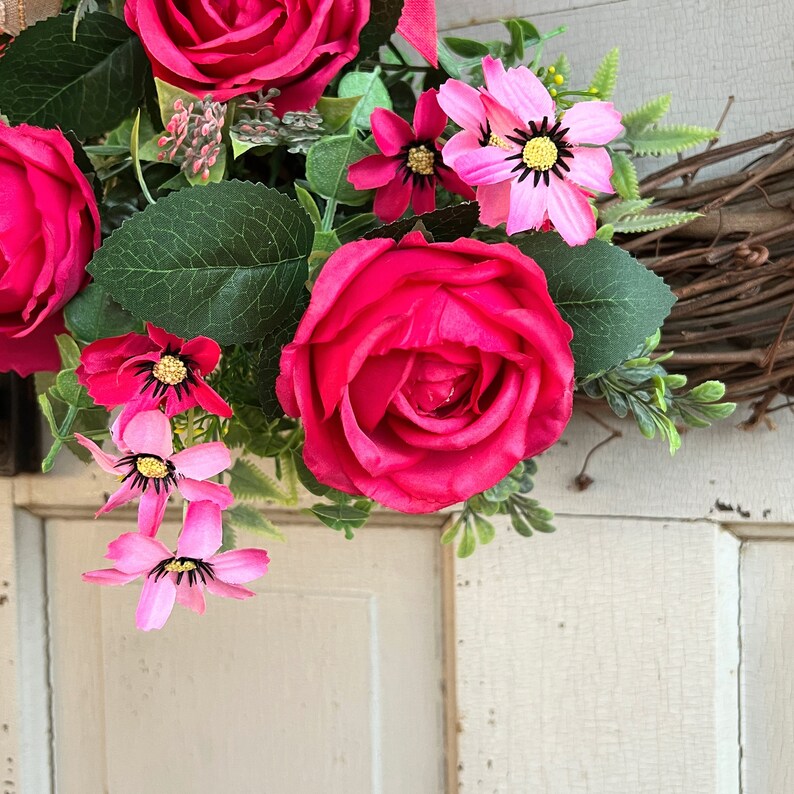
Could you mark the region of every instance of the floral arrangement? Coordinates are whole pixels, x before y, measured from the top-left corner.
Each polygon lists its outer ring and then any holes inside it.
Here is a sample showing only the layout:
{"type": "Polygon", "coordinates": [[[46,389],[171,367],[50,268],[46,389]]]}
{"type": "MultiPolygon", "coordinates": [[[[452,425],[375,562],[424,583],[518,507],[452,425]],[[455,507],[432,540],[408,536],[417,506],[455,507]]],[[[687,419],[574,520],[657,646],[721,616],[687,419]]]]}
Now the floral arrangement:
{"type": "Polygon", "coordinates": [[[162,628],[175,603],[202,614],[206,594],[242,599],[254,594],[244,585],[267,572],[266,551],[235,548],[238,529],[281,540],[281,533],[259,508],[262,503],[298,504],[300,488],[316,497],[308,513],[351,538],[377,505],[414,514],[463,505],[444,537],[464,558],[495,535],[491,517],[502,513],[521,536],[553,530],[552,513],[530,496],[539,455],[557,442],[571,417],[575,392],[603,400],[620,416],[633,415],[645,436],[666,438],[672,452],[681,444],[677,426],[704,427],[734,410],[714,380],[685,391],[685,377],[669,373],[654,350],[674,297],[664,281],[611,241],[613,234],[658,229],[692,220],[694,213],[656,212],[651,198],[640,194],[634,158],[672,153],[714,138],[714,130],[660,124],[669,96],[622,114],[610,101],[617,75],[617,51],[609,53],[589,81],[575,80],[566,57],[544,61],[544,44],[562,30],[542,33],[524,19],[507,20],[505,41],[436,40],[433,3],[426,0],[330,0],[317,6],[271,2],[179,4],[170,0],[129,0],[123,4],[83,0],[22,32],[1,51],[0,71],[0,370],[36,376],[40,406],[55,440],[42,465],[46,473],[64,446],[97,463],[118,485],[98,515],[137,499],[138,532],[122,534],[107,547],[112,567],[84,574],[84,580],[107,586],[144,580],[135,623],[143,630],[162,628]],[[185,502],[183,525],[174,551],[158,537],[168,501],[177,493],[185,502]],[[599,211],[600,194],[616,198],[599,211]]]}

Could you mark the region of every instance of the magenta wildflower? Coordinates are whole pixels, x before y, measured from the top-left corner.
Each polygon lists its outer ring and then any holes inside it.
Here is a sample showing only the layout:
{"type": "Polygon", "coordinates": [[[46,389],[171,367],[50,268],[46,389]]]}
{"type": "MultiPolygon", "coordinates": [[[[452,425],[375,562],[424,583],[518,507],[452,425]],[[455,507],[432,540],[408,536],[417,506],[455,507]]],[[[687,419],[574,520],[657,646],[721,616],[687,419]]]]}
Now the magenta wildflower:
{"type": "Polygon", "coordinates": [[[120,477],[121,485],[96,514],[98,516],[139,497],[138,521],[139,531],[148,536],[155,535],[161,524],[169,495],[175,489],[188,501],[208,500],[225,509],[232,503],[233,497],[227,486],[206,480],[230,466],[230,452],[220,441],[198,444],[173,454],[171,422],[161,411],[143,411],[130,418],[116,440],[122,456],[116,456],[106,453],[91,440],[79,434],[75,434],[76,441],[89,450],[102,470],[120,477]]]}
{"type": "Polygon", "coordinates": [[[358,191],[377,188],[374,204],[374,213],[383,221],[389,223],[399,218],[411,204],[416,215],[435,210],[435,190],[437,181],[448,191],[462,196],[469,201],[475,194],[442,159],[443,144],[438,140],[446,127],[447,117],[439,106],[436,89],[430,89],[420,96],[415,109],[413,126],[396,114],[383,108],[377,108],[371,115],[372,131],[381,153],[366,157],[349,167],[348,179],[358,191]]]}
{"type": "Polygon", "coordinates": [[[106,558],[113,561],[115,567],[83,573],[83,581],[104,585],[123,585],[144,576],[144,583],[136,613],[136,627],[145,631],[162,628],[172,611],[175,602],[199,614],[205,611],[204,589],[219,597],[245,599],[256,594],[242,585],[266,574],[269,560],[266,550],[249,548],[216,553],[221,544],[222,526],[220,507],[210,502],[198,501],[189,504],[176,551],[172,552],[159,540],[136,533],[125,533],[109,544],[106,558]]]}

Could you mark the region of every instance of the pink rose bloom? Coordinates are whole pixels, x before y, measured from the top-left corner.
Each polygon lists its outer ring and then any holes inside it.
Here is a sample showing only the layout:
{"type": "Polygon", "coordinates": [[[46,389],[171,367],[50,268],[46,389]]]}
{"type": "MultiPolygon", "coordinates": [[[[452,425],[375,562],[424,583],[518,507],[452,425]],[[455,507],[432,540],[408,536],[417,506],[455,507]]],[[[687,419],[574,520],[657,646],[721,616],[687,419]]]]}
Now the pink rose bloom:
{"type": "Polygon", "coordinates": [[[61,132],[24,125],[10,127],[0,120],[0,371],[14,371],[24,376],[36,371],[60,370],[60,358],[54,336],[65,331],[62,308],[88,281],[85,267],[100,242],[100,226],[96,200],[88,181],[75,164],[72,148],[61,132]]]}
{"type": "Polygon", "coordinates": [[[219,597],[245,599],[255,595],[253,591],[240,585],[258,578],[266,573],[269,560],[267,552],[261,549],[239,549],[216,554],[221,544],[222,528],[220,507],[209,502],[194,502],[188,505],[184,526],[175,552],[171,552],[161,541],[136,533],[123,534],[109,544],[106,557],[114,562],[114,568],[97,570],[83,574],[82,580],[102,585],[124,585],[140,577],[145,578],[136,614],[136,627],[145,631],[162,628],[170,615],[175,602],[199,614],[205,611],[204,589],[219,597]]]}
{"type": "Polygon", "coordinates": [[[154,536],[160,527],[170,493],[175,489],[188,501],[212,501],[224,509],[232,503],[233,497],[227,486],[207,480],[230,466],[230,452],[222,442],[212,442],[197,444],[173,454],[171,422],[161,411],[144,411],[132,417],[115,440],[122,455],[117,456],[106,453],[91,440],[76,432],[75,439],[84,447],[89,450],[100,467],[120,479],[121,484],[95,516],[108,512],[136,498],[140,498],[138,513],[139,531],[148,536],[154,536]]]}
{"type": "Polygon", "coordinates": [[[121,429],[135,413],[164,406],[166,416],[172,417],[196,406],[223,417],[231,417],[232,409],[203,379],[217,367],[221,352],[219,345],[213,340],[206,337],[197,337],[187,341],[148,323],[146,335],[133,333],[98,340],[88,345],[81,353],[81,362],[76,371],[79,382],[86,387],[95,403],[111,409],[125,404],[119,423],[121,429]]]}
{"type": "Polygon", "coordinates": [[[524,66],[505,70],[501,62],[488,56],[482,60],[487,89],[477,92],[451,81],[442,86],[440,102],[448,114],[465,128],[447,144],[445,159],[468,184],[481,186],[477,194],[484,222],[507,220],[507,234],[541,228],[548,220],[569,245],[582,245],[595,235],[596,223],[588,198],[594,192],[613,193],[611,157],[603,146],[622,133],[621,117],[611,103],[598,101],[580,102],[558,116],[553,99],[538,78],[524,66]]]}
{"type": "Polygon", "coordinates": [[[203,98],[209,92],[215,101],[225,101],[233,97],[265,88],[279,88],[282,93],[275,103],[279,111],[304,110],[312,106],[342,67],[353,59],[359,50],[359,36],[370,15],[370,0],[205,0],[190,2],[175,0],[126,0],[125,21],[140,37],[156,77],[203,98]]]}
{"type": "Polygon", "coordinates": [[[374,203],[374,213],[386,223],[397,220],[411,204],[416,215],[433,211],[436,205],[435,196],[436,184],[440,183],[444,189],[470,200],[474,198],[474,192],[441,160],[443,146],[438,140],[447,125],[447,117],[438,104],[436,89],[430,89],[420,96],[415,109],[413,127],[398,115],[384,108],[376,108],[371,117],[373,137],[382,153],[366,157],[349,167],[348,179],[358,191],[377,188],[374,203]]]}
{"type": "Polygon", "coordinates": [[[419,232],[407,234],[399,244],[389,239],[362,240],[341,246],[324,265],[294,339],[283,349],[276,393],[286,413],[302,419],[305,429],[304,461],[320,482],[351,494],[363,494],[405,513],[431,512],[463,500],[496,484],[520,461],[544,451],[559,438],[571,415],[573,387],[572,333],[551,301],[543,271],[511,244],[492,245],[469,239],[429,244],[419,232]]]}

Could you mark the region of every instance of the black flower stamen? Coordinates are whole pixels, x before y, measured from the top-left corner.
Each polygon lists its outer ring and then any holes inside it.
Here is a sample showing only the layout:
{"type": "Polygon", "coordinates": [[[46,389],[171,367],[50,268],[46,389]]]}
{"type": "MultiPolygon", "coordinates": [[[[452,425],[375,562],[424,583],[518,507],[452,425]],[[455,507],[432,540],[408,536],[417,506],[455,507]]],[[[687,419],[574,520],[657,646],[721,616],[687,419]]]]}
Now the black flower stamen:
{"type": "Polygon", "coordinates": [[[550,174],[563,179],[563,174],[570,171],[570,165],[565,161],[574,157],[570,144],[563,137],[569,132],[569,128],[562,128],[560,119],[550,126],[549,117],[543,117],[539,124],[533,120],[528,122],[529,130],[513,129],[514,135],[505,136],[506,140],[521,146],[520,152],[509,155],[505,159],[518,161],[511,173],[521,172],[517,181],[522,182],[532,173],[534,186],[538,186],[542,178],[547,187],[550,182],[550,174]]]}
{"type": "Polygon", "coordinates": [[[121,483],[132,478],[132,488],[140,487],[144,492],[151,483],[158,495],[162,487],[165,493],[177,485],[177,475],[175,467],[172,462],[150,454],[132,454],[122,458],[115,464],[115,468],[121,468],[129,466],[129,470],[121,479],[121,483]]]}
{"type": "Polygon", "coordinates": [[[148,573],[147,578],[153,576],[155,583],[170,573],[177,573],[176,584],[180,585],[186,573],[188,584],[191,587],[198,583],[199,578],[205,586],[208,578],[212,580],[216,579],[212,564],[200,559],[185,557],[173,557],[160,562],[148,573]]]}
{"type": "Polygon", "coordinates": [[[196,362],[190,357],[181,355],[179,349],[172,349],[170,343],[162,352],[159,361],[146,361],[138,363],[136,375],[142,375],[148,373],[140,390],[142,395],[153,386],[153,397],[158,398],[166,395],[169,387],[173,388],[179,401],[184,396],[188,396],[191,388],[199,385],[195,374],[196,362]]]}

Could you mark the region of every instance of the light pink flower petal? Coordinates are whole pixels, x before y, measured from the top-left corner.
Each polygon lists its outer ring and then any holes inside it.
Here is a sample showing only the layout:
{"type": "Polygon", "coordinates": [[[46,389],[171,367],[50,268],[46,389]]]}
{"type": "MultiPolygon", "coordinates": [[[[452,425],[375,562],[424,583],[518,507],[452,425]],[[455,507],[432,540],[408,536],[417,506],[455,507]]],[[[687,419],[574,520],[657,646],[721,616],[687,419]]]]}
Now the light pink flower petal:
{"type": "Polygon", "coordinates": [[[464,131],[456,134],[445,144],[441,150],[443,163],[454,169],[456,159],[463,155],[481,148],[480,136],[473,132],[464,131]]]}
{"type": "Polygon", "coordinates": [[[440,106],[438,99],[438,91],[434,89],[429,89],[420,95],[414,111],[414,124],[415,136],[417,140],[427,139],[434,142],[443,132],[447,123],[447,115],[440,106]]]}
{"type": "Polygon", "coordinates": [[[564,180],[556,179],[551,182],[548,193],[548,212],[550,221],[568,245],[573,246],[584,244],[595,236],[596,226],[593,211],[583,191],[571,183],[564,180]]]}
{"type": "Polygon", "coordinates": [[[158,493],[151,482],[141,496],[138,511],[138,522],[139,532],[148,537],[152,537],[156,535],[162,522],[168,499],[168,493],[163,486],[158,493]]]}
{"type": "Polygon", "coordinates": [[[507,231],[508,235],[532,229],[539,229],[545,217],[549,189],[541,178],[537,186],[534,185],[532,173],[522,183],[514,182],[511,187],[510,196],[510,209],[507,224],[507,231]]]}
{"type": "Polygon", "coordinates": [[[176,586],[176,600],[180,605],[189,609],[200,615],[205,614],[206,604],[202,588],[198,584],[191,586],[185,578],[181,583],[176,586]]]}
{"type": "Polygon", "coordinates": [[[366,157],[359,161],[350,165],[348,169],[348,181],[358,190],[367,190],[384,186],[394,178],[398,170],[401,161],[401,157],[387,157],[381,154],[375,154],[366,157]]]}
{"type": "Polygon", "coordinates": [[[127,423],[123,431],[123,445],[138,454],[144,453],[159,457],[165,460],[169,458],[173,452],[171,422],[162,412],[155,410],[153,411],[142,411],[131,418],[127,423]]]}
{"type": "Polygon", "coordinates": [[[209,501],[195,501],[189,503],[186,512],[184,525],[177,544],[177,556],[203,560],[209,557],[220,547],[222,539],[222,525],[221,510],[219,506],[209,501]]]}
{"type": "Polygon", "coordinates": [[[120,473],[115,467],[119,460],[118,457],[105,453],[96,443],[80,434],[75,432],[75,438],[79,444],[90,451],[96,462],[104,471],[116,475],[120,473]]]}
{"type": "Polygon", "coordinates": [[[171,456],[171,461],[175,466],[178,473],[195,480],[204,480],[215,475],[228,468],[231,463],[230,451],[222,442],[208,442],[189,447],[171,456]]]}
{"type": "Polygon", "coordinates": [[[576,104],[564,113],[561,122],[561,128],[569,128],[564,137],[566,141],[575,144],[585,143],[602,145],[610,142],[622,132],[621,115],[610,102],[596,101],[584,101],[576,104]]]}
{"type": "Polygon", "coordinates": [[[399,173],[391,182],[377,191],[374,202],[373,211],[383,222],[390,223],[398,219],[405,211],[410,203],[412,191],[411,179],[404,180],[403,175],[399,173]]]}
{"type": "Polygon", "coordinates": [[[540,122],[544,116],[552,119],[555,112],[554,102],[548,91],[534,73],[524,66],[505,70],[501,61],[493,59],[490,55],[484,58],[482,63],[485,82],[489,92],[495,97],[497,101],[518,115],[525,125],[531,120],[540,122]]]}
{"type": "Polygon", "coordinates": [[[136,573],[124,573],[116,569],[112,568],[110,569],[101,569],[88,572],[82,574],[82,580],[86,582],[102,585],[111,586],[117,586],[124,585],[138,578],[140,574],[136,573]]]}
{"type": "Polygon", "coordinates": [[[438,94],[438,103],[445,113],[457,124],[465,130],[479,134],[486,126],[485,112],[478,90],[459,80],[450,79],[440,86],[438,94]]]}
{"type": "Polygon", "coordinates": [[[492,227],[496,227],[502,223],[506,223],[509,215],[511,186],[511,182],[502,182],[494,185],[483,185],[477,188],[476,198],[480,206],[479,222],[492,227]]]}
{"type": "Polygon", "coordinates": [[[173,553],[160,541],[135,532],[130,532],[121,535],[109,544],[106,558],[112,560],[115,568],[123,573],[139,575],[149,572],[162,561],[173,557],[173,553]]]}
{"type": "Polygon", "coordinates": [[[208,560],[213,566],[213,573],[219,580],[232,584],[240,584],[249,582],[260,577],[266,573],[268,564],[270,560],[266,551],[262,549],[246,548],[248,549],[236,549],[214,556],[208,560]]]}
{"type": "Polygon", "coordinates": [[[574,156],[565,160],[570,170],[566,175],[566,178],[581,186],[605,193],[614,193],[610,178],[613,170],[609,153],[603,148],[572,147],[570,150],[574,156]]]}
{"type": "Polygon", "coordinates": [[[228,487],[222,484],[210,481],[200,481],[187,478],[182,478],[178,480],[177,486],[184,499],[189,502],[210,501],[217,505],[222,509],[226,509],[234,501],[234,497],[228,487]]]}
{"type": "Polygon", "coordinates": [[[176,594],[176,585],[171,573],[155,581],[154,577],[149,577],[145,580],[136,612],[136,625],[140,630],[147,631],[162,628],[173,610],[176,594]]]}
{"type": "Polygon", "coordinates": [[[222,581],[215,579],[208,579],[206,586],[209,592],[219,597],[232,598],[241,600],[252,597],[256,594],[247,588],[238,585],[228,584],[222,581]]]}
{"type": "Polygon", "coordinates": [[[371,115],[370,120],[372,127],[372,132],[378,147],[385,156],[392,156],[398,154],[402,147],[414,140],[415,136],[409,123],[395,113],[384,108],[376,108],[371,115]]]}
{"type": "Polygon", "coordinates": [[[96,512],[95,516],[97,517],[102,514],[109,512],[118,507],[125,504],[141,495],[142,491],[140,487],[133,487],[132,482],[132,477],[123,483],[108,499],[106,503],[96,512]]]}
{"type": "Polygon", "coordinates": [[[507,136],[514,136],[517,130],[527,129],[527,123],[512,110],[504,106],[486,92],[482,92],[482,100],[490,126],[491,132],[500,138],[515,151],[519,151],[520,147],[512,141],[507,140],[507,136]]]}
{"type": "Polygon", "coordinates": [[[487,146],[456,158],[456,171],[463,181],[471,185],[494,184],[501,182],[513,180],[516,176],[512,171],[518,161],[505,159],[510,153],[497,147],[487,146]]]}

